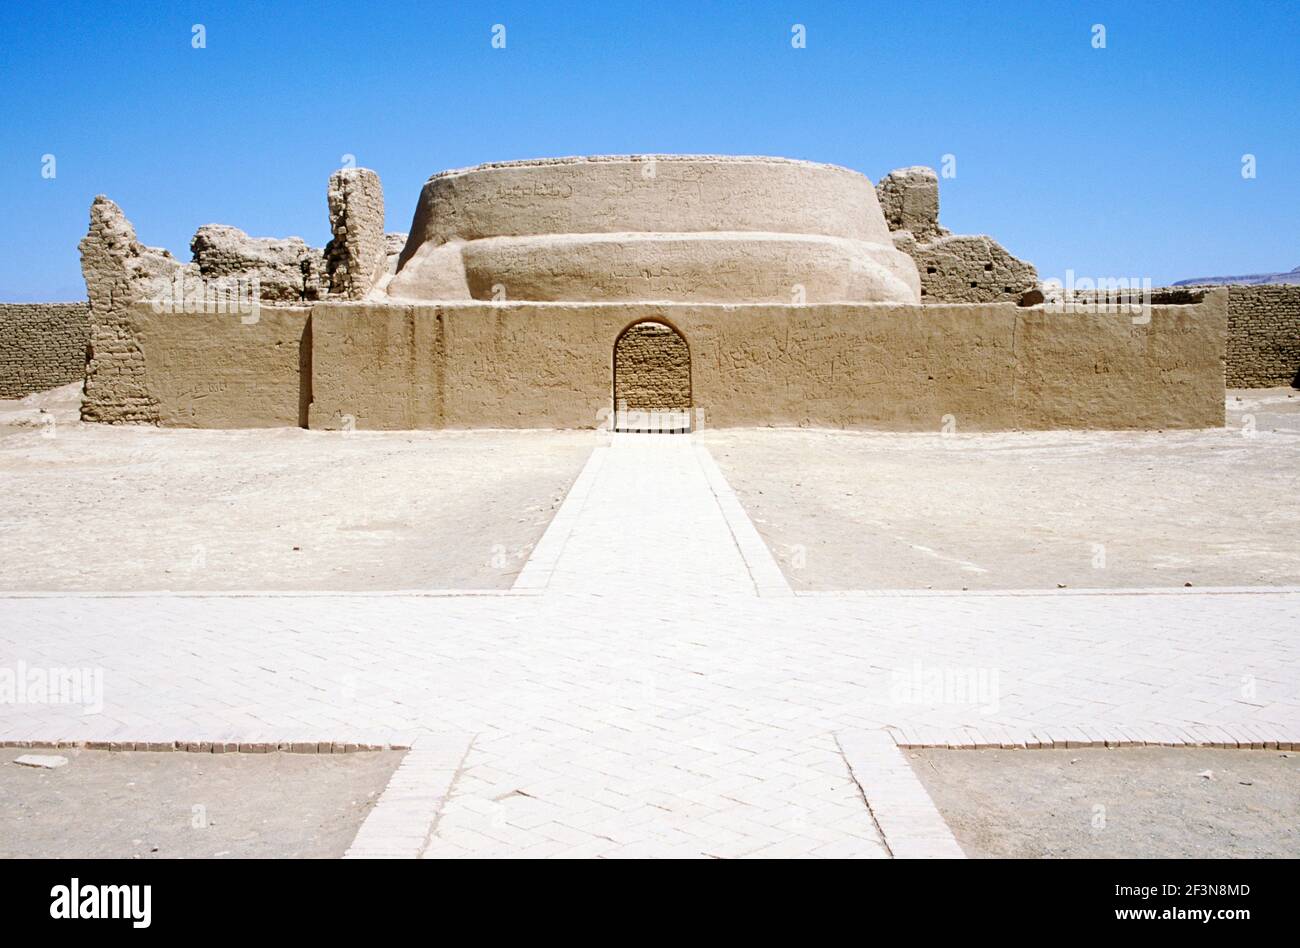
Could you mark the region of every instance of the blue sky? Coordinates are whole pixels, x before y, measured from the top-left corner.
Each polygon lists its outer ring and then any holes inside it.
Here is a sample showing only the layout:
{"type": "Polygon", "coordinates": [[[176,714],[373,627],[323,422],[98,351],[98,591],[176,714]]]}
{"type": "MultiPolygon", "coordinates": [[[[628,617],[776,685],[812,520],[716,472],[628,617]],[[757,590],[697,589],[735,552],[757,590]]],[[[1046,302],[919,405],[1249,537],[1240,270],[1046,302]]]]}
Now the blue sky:
{"type": "Polygon", "coordinates": [[[328,239],[325,181],[347,153],[384,179],[389,229],[406,231],[421,182],[435,171],[485,161],[572,154],[640,152],[770,154],[839,163],[877,179],[892,168],[956,157],[956,178],[941,182],[942,221],[955,232],[990,234],[1048,275],[1147,276],[1158,284],[1190,276],[1289,269],[1300,264],[1300,22],[1294,2],[844,2],[466,3],[6,3],[0,11],[0,79],[5,103],[0,128],[0,300],[83,299],[77,250],[93,195],[105,192],[124,208],[142,240],[189,260],[188,239],[204,222],[230,223],[258,236],[300,236],[319,247],[328,239]],[[791,48],[791,24],[806,25],[807,48],[791,48]],[[191,48],[192,24],[206,26],[206,49],[191,48]],[[1257,178],[1242,179],[1242,155],[1256,155],[1257,178]],[[1106,27],[1106,49],[1092,48],[1092,25],[1106,27]],[[506,25],[506,49],[492,49],[491,30],[506,25]],[[55,155],[55,178],[41,177],[46,154],[55,155]]]}

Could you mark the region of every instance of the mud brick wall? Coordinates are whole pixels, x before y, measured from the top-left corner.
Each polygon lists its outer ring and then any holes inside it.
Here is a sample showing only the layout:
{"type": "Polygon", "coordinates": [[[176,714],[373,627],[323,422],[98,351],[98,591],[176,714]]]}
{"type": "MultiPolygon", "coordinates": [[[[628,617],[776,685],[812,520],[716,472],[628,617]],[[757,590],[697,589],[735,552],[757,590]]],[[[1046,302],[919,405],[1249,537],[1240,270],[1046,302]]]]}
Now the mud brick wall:
{"type": "Polygon", "coordinates": [[[615,346],[614,399],[616,408],[638,411],[685,411],[691,407],[690,390],[690,359],[688,347],[684,339],[668,326],[653,322],[643,322],[630,327],[619,339],[615,346]]]}
{"type": "MultiPolygon", "coordinates": [[[[1232,284],[1227,286],[1227,331],[1225,353],[1225,383],[1228,388],[1300,387],[1300,285],[1282,284],[1245,285],[1232,284]]],[[[1196,302],[1215,287],[1210,285],[1190,285],[1152,289],[1151,299],[1154,304],[1183,304],[1196,302]]]]}
{"type": "MultiPolygon", "coordinates": [[[[1222,427],[1224,420],[1223,358],[1227,293],[1217,292],[1192,305],[1155,305],[1148,323],[1137,325],[1130,316],[1064,315],[1008,303],[923,305],[909,304],[740,305],[676,303],[583,304],[494,303],[417,304],[315,303],[310,310],[310,428],[585,428],[607,419],[612,408],[616,342],[630,324],[659,320],[677,330],[689,347],[690,403],[710,427],[779,425],[936,432],[951,415],[959,431],[1222,427]]],[[[229,420],[269,401],[258,385],[234,384],[229,365],[204,362],[185,367],[206,371],[205,385],[227,383],[229,420]]],[[[173,371],[146,346],[147,381],[159,391],[173,371]]],[[[281,399],[292,408],[292,384],[285,384],[281,399]]]]}
{"type": "Polygon", "coordinates": [[[1018,302],[1025,293],[1035,288],[1038,282],[1037,272],[1033,266],[1014,257],[992,239],[981,235],[947,235],[925,243],[905,240],[895,241],[899,248],[910,254],[917,264],[922,290],[922,301],[928,303],[951,303],[1018,302]]]}
{"type": "Polygon", "coordinates": [[[1226,385],[1231,388],[1251,388],[1300,385],[1300,285],[1233,285],[1229,287],[1226,359],[1226,385]]]}
{"type": "Polygon", "coordinates": [[[42,303],[0,304],[0,398],[11,399],[54,388],[83,378],[85,368],[89,311],[88,302],[42,303]]]}

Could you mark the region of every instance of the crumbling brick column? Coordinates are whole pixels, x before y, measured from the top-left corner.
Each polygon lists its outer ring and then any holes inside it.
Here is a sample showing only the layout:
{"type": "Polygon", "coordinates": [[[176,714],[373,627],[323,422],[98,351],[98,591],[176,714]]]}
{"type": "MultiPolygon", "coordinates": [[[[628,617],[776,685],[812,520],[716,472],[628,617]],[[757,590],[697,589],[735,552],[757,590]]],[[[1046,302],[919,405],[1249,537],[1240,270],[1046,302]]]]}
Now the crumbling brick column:
{"type": "Polygon", "coordinates": [[[386,272],[388,264],[387,244],[384,233],[384,206],[382,185],[378,175],[372,170],[360,168],[338,170],[330,176],[327,196],[330,224],[333,237],[326,249],[327,269],[331,294],[345,299],[356,300],[364,299],[386,272]]]}
{"type": "Polygon", "coordinates": [[[157,403],[144,384],[143,358],[128,317],[131,304],[147,296],[152,288],[168,283],[184,266],[165,249],[146,247],[137,240],[133,226],[118,206],[101,194],[91,204],[89,231],[79,244],[90,309],[88,355],[82,417],[85,421],[158,423],[157,403]]]}
{"type": "Polygon", "coordinates": [[[891,231],[907,230],[919,241],[926,242],[949,232],[939,225],[939,198],[937,177],[933,169],[921,165],[892,171],[878,182],[876,189],[884,216],[891,231]]]}

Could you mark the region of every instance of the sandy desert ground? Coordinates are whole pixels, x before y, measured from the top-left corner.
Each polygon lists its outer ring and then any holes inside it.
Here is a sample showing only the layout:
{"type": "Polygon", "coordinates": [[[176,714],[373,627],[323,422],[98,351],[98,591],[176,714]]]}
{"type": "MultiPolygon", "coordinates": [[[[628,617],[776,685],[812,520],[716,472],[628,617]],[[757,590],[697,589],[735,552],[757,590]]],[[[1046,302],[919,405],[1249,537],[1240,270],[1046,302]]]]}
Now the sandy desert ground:
{"type": "MultiPolygon", "coordinates": [[[[324,591],[508,588],[602,434],[577,431],[316,432],[294,429],[203,431],[85,425],[76,420],[76,385],[0,407],[0,474],[6,487],[0,517],[0,591],[324,591]]],[[[1268,586],[1300,584],[1300,391],[1281,389],[1231,393],[1227,426],[1217,430],[1156,432],[890,433],[787,429],[709,429],[692,436],[708,446],[796,590],[894,589],[939,590],[1268,586]]]]}
{"type": "Polygon", "coordinates": [[[69,749],[42,751],[0,748],[0,858],[336,858],[346,851],[404,754],[398,751],[322,755],[277,753],[261,754],[123,753],[69,749]],[[26,754],[64,756],[69,763],[53,770],[16,765],[13,760],[26,754]]]}
{"type": "Polygon", "coordinates": [[[0,591],[339,591],[508,588],[595,444],[592,432],[318,432],[295,429],[220,431],[80,424],[72,403],[53,408],[54,423],[41,422],[38,408],[9,406],[10,425],[0,429],[0,476],[5,486],[0,515],[0,591]]]}
{"type": "Polygon", "coordinates": [[[795,589],[1015,589],[1284,585],[1300,584],[1300,392],[1288,388],[1232,392],[1228,399],[1228,425],[1216,430],[1155,432],[1041,432],[982,434],[877,433],[787,429],[709,431],[701,434],[795,589]]]}
{"type": "Polygon", "coordinates": [[[907,752],[914,769],[968,856],[1025,858],[1294,858],[1300,855],[1300,753],[1265,750],[1145,747],[1060,750],[920,750],[907,752]]]}

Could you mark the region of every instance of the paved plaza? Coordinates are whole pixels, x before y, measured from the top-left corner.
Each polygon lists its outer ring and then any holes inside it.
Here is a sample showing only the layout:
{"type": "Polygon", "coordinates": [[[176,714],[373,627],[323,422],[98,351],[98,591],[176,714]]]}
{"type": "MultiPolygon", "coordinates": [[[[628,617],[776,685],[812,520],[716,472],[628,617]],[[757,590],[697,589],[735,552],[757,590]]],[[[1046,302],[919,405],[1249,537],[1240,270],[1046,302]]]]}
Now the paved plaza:
{"type": "Polygon", "coordinates": [[[0,601],[0,667],[56,678],[61,670],[102,670],[102,705],[52,700],[0,703],[0,740],[138,746],[347,748],[349,744],[414,746],[356,845],[357,854],[448,856],[868,856],[957,854],[895,745],[1078,745],[1102,742],[1267,746],[1300,742],[1300,590],[1285,588],[942,593],[875,591],[794,595],[704,446],[691,436],[614,435],[595,449],[511,590],[429,594],[12,595],[0,601]]]}

